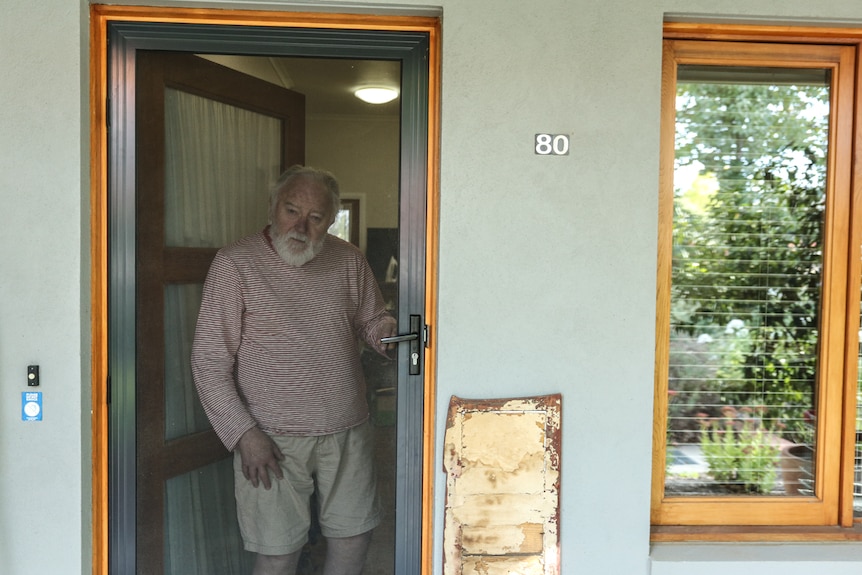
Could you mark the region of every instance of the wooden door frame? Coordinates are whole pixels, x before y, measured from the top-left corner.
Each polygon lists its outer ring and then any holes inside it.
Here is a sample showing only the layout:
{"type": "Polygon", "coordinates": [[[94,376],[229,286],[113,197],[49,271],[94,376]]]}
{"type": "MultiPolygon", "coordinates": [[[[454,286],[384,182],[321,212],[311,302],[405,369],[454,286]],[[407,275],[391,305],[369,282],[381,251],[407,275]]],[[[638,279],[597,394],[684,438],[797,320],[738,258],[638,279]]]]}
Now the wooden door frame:
{"type": "MultiPolygon", "coordinates": [[[[428,36],[427,138],[424,162],[426,171],[425,254],[424,316],[431,335],[436,332],[437,305],[436,272],[438,264],[440,65],[440,20],[433,17],[389,16],[319,13],[92,5],[90,9],[90,172],[91,307],[92,489],[92,532],[93,574],[107,575],[109,568],[109,464],[109,328],[109,273],[115,276],[124,270],[109,270],[109,227],[111,216],[109,202],[109,135],[108,32],[109,24],[126,22],[234,25],[316,29],[421,32],[428,36]]],[[[421,574],[431,573],[433,533],[433,492],[436,355],[435,338],[430,337],[426,351],[423,383],[421,501],[421,574]]]]}

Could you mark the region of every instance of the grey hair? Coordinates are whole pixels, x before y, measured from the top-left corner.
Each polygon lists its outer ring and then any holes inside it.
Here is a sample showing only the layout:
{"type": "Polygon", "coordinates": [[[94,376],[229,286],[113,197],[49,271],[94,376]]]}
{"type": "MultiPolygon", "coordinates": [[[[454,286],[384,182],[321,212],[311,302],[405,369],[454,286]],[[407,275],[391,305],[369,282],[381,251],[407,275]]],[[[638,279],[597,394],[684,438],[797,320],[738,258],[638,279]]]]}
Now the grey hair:
{"type": "Polygon", "coordinates": [[[340,188],[337,180],[331,172],[321,169],[297,164],[292,166],[283,172],[270,190],[270,217],[274,216],[282,192],[287,189],[298,179],[308,179],[323,186],[330,193],[332,212],[330,216],[334,222],[341,205],[340,196],[340,188]]]}

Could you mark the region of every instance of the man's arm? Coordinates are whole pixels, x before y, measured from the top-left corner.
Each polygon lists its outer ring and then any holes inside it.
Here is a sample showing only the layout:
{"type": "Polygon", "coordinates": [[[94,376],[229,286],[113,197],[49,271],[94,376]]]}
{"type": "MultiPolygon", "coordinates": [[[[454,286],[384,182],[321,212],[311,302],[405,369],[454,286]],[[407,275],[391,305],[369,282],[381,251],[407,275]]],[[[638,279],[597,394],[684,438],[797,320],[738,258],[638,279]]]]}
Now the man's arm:
{"type": "Polygon", "coordinates": [[[205,282],[192,351],[191,364],[194,381],[205,412],[219,437],[229,450],[233,450],[244,433],[256,425],[239,395],[234,374],[236,355],[240,345],[243,308],[243,299],[239,274],[230,259],[219,252],[211,266],[205,282]]]}
{"type": "Polygon", "coordinates": [[[192,352],[192,369],[195,383],[205,411],[219,437],[229,450],[236,450],[240,455],[243,474],[257,488],[261,482],[267,490],[271,488],[270,471],[278,480],[284,477],[278,462],[285,457],[271,438],[258,428],[239,395],[234,375],[237,351],[241,342],[243,305],[241,283],[236,269],[232,262],[220,252],[213,261],[205,283],[192,352]]]}
{"type": "Polygon", "coordinates": [[[386,310],[385,304],[378,284],[366,260],[362,258],[358,271],[359,300],[360,304],[355,320],[355,326],[360,338],[379,353],[392,359],[396,351],[397,344],[384,344],[380,342],[381,338],[397,335],[397,322],[386,310]]]}

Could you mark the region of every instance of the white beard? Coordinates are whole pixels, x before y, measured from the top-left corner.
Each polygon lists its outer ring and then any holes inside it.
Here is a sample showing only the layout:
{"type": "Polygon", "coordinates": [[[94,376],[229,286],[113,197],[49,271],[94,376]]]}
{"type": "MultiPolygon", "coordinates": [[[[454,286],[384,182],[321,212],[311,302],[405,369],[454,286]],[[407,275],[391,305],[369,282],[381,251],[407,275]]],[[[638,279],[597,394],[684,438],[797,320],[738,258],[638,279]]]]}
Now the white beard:
{"type": "Polygon", "coordinates": [[[280,234],[273,226],[271,229],[272,242],[276,251],[289,266],[299,267],[310,261],[320,253],[324,244],[325,236],[316,242],[311,242],[307,235],[292,230],[284,234],[280,234]],[[305,244],[300,244],[292,240],[299,240],[305,244]]]}

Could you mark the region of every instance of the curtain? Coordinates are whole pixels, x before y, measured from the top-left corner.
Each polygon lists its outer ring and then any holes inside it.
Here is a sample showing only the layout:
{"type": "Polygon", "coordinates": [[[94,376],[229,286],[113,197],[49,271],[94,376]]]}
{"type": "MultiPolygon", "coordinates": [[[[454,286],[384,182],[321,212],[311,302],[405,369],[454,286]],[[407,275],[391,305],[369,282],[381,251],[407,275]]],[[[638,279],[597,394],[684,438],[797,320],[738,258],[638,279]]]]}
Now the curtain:
{"type": "MultiPolygon", "coordinates": [[[[178,90],[168,89],[165,94],[165,245],[173,247],[220,247],[263,228],[268,219],[268,190],[280,171],[281,125],[277,119],[178,90]]],[[[231,457],[166,482],[166,573],[178,575],[211,575],[251,573],[252,556],[243,550],[236,521],[231,457]]],[[[189,359],[202,288],[200,284],[166,286],[165,295],[165,367],[166,441],[210,428],[193,386],[189,359]]]]}

